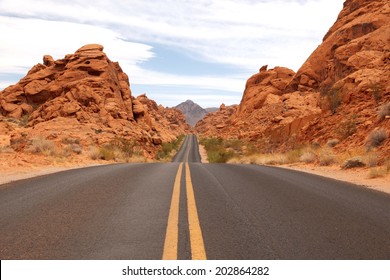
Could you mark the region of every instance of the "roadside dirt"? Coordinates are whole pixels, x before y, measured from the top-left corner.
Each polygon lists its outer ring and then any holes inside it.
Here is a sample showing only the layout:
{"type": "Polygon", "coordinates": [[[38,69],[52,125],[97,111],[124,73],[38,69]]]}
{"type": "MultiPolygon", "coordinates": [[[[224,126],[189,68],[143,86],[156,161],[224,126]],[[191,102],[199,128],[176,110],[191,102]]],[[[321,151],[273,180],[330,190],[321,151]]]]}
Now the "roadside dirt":
{"type": "Polygon", "coordinates": [[[296,170],[331,178],[342,181],[348,182],[365,187],[376,190],[388,193],[390,194],[390,175],[388,174],[387,176],[373,179],[368,178],[369,174],[369,168],[361,168],[346,170],[341,170],[340,167],[334,166],[318,166],[306,164],[294,164],[292,165],[284,165],[280,167],[296,170]]]}
{"type": "Polygon", "coordinates": [[[0,184],[4,184],[9,182],[53,173],[66,170],[109,163],[110,162],[99,160],[91,160],[86,157],[81,156],[77,156],[70,158],[62,159],[46,157],[42,155],[27,154],[19,153],[1,153],[0,168],[0,184]]]}
{"type": "Polygon", "coordinates": [[[198,143],[199,148],[199,152],[201,157],[201,162],[204,163],[209,163],[207,156],[207,153],[203,145],[199,144],[198,143]]]}

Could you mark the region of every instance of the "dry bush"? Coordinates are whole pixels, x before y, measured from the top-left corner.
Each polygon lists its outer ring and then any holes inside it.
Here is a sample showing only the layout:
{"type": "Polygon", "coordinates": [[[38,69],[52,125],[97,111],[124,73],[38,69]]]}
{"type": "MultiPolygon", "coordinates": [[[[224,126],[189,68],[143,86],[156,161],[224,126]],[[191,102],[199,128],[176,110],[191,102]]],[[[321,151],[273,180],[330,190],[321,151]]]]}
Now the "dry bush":
{"type": "Polygon", "coordinates": [[[362,157],[352,157],[354,158],[347,159],[342,165],[342,169],[348,169],[362,167],[366,166],[366,164],[363,159],[362,157]]]}
{"type": "Polygon", "coordinates": [[[340,143],[340,140],[338,139],[331,139],[327,141],[327,146],[331,148],[335,147],[336,145],[340,143]]]}
{"type": "Polygon", "coordinates": [[[327,148],[325,148],[321,150],[318,156],[318,160],[320,165],[323,166],[328,166],[333,164],[336,163],[337,159],[332,150],[327,148]]]}
{"type": "Polygon", "coordinates": [[[371,168],[368,175],[368,178],[371,179],[385,177],[387,174],[388,173],[385,168],[371,168]]]}
{"type": "Polygon", "coordinates": [[[330,112],[331,110],[332,114],[335,114],[342,103],[342,97],[338,89],[332,88],[334,89],[330,89],[326,94],[326,97],[329,104],[330,112]]]}
{"type": "Polygon", "coordinates": [[[46,139],[42,137],[40,137],[32,139],[31,145],[28,150],[29,152],[42,154],[52,156],[56,155],[56,146],[54,142],[50,140],[46,139]]]}
{"type": "Polygon", "coordinates": [[[351,117],[340,123],[339,127],[336,129],[336,133],[342,138],[340,139],[345,139],[350,136],[354,134],[357,130],[357,117],[356,115],[352,115],[351,117]]]}
{"type": "Polygon", "coordinates": [[[368,167],[374,167],[378,166],[378,155],[375,153],[368,153],[365,158],[365,161],[368,167]]]}
{"type": "Polygon", "coordinates": [[[248,156],[244,156],[234,157],[228,160],[227,162],[229,163],[248,164],[269,165],[280,165],[288,163],[287,155],[285,154],[278,154],[274,153],[276,154],[256,154],[248,156]]]}
{"type": "Polygon", "coordinates": [[[366,146],[369,148],[375,148],[380,146],[388,137],[388,136],[387,132],[383,129],[379,129],[371,132],[368,136],[366,142],[366,146]]]}
{"type": "Polygon", "coordinates": [[[308,151],[309,152],[305,152],[300,156],[300,160],[301,162],[310,163],[314,163],[317,159],[317,157],[315,153],[308,151]]]}
{"type": "Polygon", "coordinates": [[[387,117],[385,116],[390,116],[390,102],[387,103],[379,107],[378,114],[378,119],[381,121],[385,119],[387,117]]]}
{"type": "Polygon", "coordinates": [[[87,153],[88,153],[88,156],[93,160],[98,160],[100,157],[100,152],[98,147],[94,146],[90,146],[87,153]]]}

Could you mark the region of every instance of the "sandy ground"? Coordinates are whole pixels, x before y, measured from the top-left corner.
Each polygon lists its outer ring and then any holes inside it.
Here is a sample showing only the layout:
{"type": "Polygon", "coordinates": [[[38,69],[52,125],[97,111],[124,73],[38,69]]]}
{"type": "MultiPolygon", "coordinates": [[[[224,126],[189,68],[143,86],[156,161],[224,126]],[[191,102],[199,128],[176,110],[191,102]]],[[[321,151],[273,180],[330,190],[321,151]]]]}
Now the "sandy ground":
{"type": "Polygon", "coordinates": [[[209,163],[207,158],[207,154],[205,149],[203,145],[199,144],[198,143],[199,148],[199,152],[201,157],[201,162],[204,163],[209,163]]]}
{"type": "Polygon", "coordinates": [[[385,192],[390,194],[390,174],[385,177],[370,179],[368,178],[369,170],[368,168],[360,168],[347,170],[343,170],[336,166],[327,166],[329,167],[321,166],[317,166],[306,164],[295,164],[291,165],[285,165],[280,167],[292,169],[318,175],[334,179],[351,183],[380,191],[385,192]]]}
{"type": "Polygon", "coordinates": [[[66,170],[96,165],[107,164],[108,162],[97,160],[93,161],[84,156],[75,156],[70,158],[62,159],[46,157],[41,155],[14,153],[0,153],[0,184],[4,184],[13,181],[34,177],[48,174],[66,170]]]}

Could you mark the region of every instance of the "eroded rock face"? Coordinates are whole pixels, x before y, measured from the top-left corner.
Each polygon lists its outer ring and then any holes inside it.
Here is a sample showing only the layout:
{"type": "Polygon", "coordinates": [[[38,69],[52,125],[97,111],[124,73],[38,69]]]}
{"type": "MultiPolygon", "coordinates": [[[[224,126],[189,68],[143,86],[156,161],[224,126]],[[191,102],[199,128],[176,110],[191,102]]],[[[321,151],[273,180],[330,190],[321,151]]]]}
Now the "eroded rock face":
{"type": "MultiPolygon", "coordinates": [[[[34,137],[38,135],[60,141],[71,131],[72,137],[76,135],[87,145],[88,142],[100,145],[110,141],[117,136],[135,140],[145,151],[146,157],[153,157],[160,144],[175,139],[178,135],[186,133],[188,128],[181,113],[159,108],[155,102],[150,100],[145,95],[136,99],[132,96],[128,77],[117,62],[112,62],[103,51],[103,45],[91,44],[82,47],[73,54],[68,55],[59,60],[54,60],[50,55],[44,55],[43,64],[37,64],[16,85],[12,85],[0,92],[0,114],[7,117],[17,119],[28,119],[28,124],[24,132],[34,137]]],[[[16,140],[20,135],[13,136],[16,140]]]]}
{"type": "Polygon", "coordinates": [[[237,111],[238,105],[226,106],[223,103],[218,110],[219,111],[207,113],[202,120],[198,121],[195,127],[197,132],[202,134],[204,136],[215,136],[227,138],[230,138],[232,134],[231,130],[226,128],[231,127],[231,118],[233,114],[237,111]]]}
{"type": "MultiPolygon", "coordinates": [[[[370,131],[380,128],[390,131],[389,118],[378,120],[378,112],[380,107],[390,102],[390,2],[383,0],[347,0],[335,23],[324,37],[323,42],[310,56],[296,74],[285,68],[278,67],[268,70],[266,66],[261,67],[259,72],[248,80],[242,100],[236,112],[226,119],[222,119],[219,114],[209,115],[198,128],[201,133],[214,133],[230,138],[244,138],[252,141],[260,146],[266,138],[278,149],[288,148],[292,138],[294,144],[307,143],[325,143],[330,139],[341,139],[341,143],[336,148],[341,150],[362,148],[370,131]],[[353,123],[357,127],[353,132],[342,135],[343,126],[353,123]],[[222,127],[218,130],[210,127],[222,127]]],[[[379,148],[384,158],[390,157],[389,140],[379,148]]]]}
{"type": "Polygon", "coordinates": [[[29,114],[30,125],[60,117],[73,117],[82,122],[101,122],[106,125],[111,120],[116,119],[133,120],[132,104],[128,78],[117,63],[111,62],[103,51],[103,45],[88,45],[81,48],[71,55],[67,55],[64,59],[54,61],[51,56],[44,56],[43,63],[33,67],[24,78],[20,80],[18,84],[6,88],[0,95],[1,104],[0,111],[3,115],[15,118],[20,118],[24,115],[29,114]]]}

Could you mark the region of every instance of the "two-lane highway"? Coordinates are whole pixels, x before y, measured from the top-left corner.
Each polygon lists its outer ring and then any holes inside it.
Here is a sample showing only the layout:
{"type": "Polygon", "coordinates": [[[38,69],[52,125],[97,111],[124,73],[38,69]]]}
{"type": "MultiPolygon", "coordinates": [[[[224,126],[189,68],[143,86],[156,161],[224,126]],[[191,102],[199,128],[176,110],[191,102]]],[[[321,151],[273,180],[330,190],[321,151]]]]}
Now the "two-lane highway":
{"type": "Polygon", "coordinates": [[[249,165],[201,164],[196,136],[187,136],[173,163],[133,164],[119,164],[77,169],[15,182],[0,186],[0,259],[214,259],[390,259],[390,196],[346,183],[304,173],[272,167],[249,165]]]}

